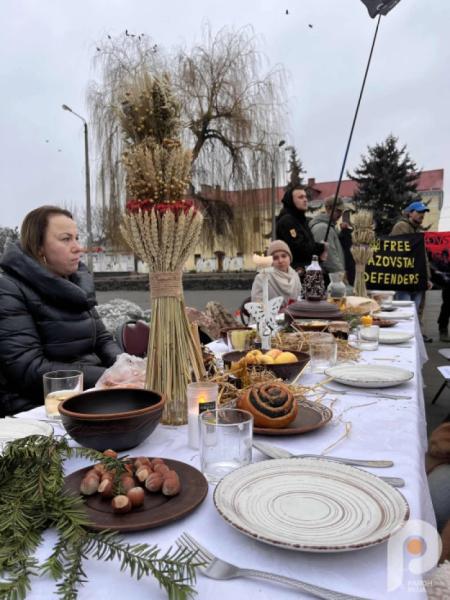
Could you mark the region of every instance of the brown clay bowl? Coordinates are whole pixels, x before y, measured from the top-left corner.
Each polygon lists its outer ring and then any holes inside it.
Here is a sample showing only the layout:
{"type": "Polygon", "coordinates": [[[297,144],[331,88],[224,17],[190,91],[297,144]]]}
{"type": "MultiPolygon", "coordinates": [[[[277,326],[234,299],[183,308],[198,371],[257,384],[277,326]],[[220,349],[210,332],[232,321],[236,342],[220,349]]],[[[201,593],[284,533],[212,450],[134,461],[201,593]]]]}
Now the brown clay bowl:
{"type": "Polygon", "coordinates": [[[113,388],[88,391],[68,398],[61,403],[59,407],[63,425],[69,435],[82,446],[102,451],[110,448],[117,451],[130,449],[138,445],[150,435],[158,424],[161,417],[165,400],[161,394],[149,390],[126,388],[113,388]]]}
{"type": "MultiPolygon", "coordinates": [[[[272,372],[279,378],[285,380],[289,380],[295,377],[298,373],[310,359],[309,353],[288,350],[297,356],[297,362],[287,363],[255,365],[250,366],[260,369],[264,368],[272,372]]],[[[225,365],[228,366],[233,362],[237,362],[248,353],[245,351],[232,351],[222,355],[222,359],[225,365]]]]}

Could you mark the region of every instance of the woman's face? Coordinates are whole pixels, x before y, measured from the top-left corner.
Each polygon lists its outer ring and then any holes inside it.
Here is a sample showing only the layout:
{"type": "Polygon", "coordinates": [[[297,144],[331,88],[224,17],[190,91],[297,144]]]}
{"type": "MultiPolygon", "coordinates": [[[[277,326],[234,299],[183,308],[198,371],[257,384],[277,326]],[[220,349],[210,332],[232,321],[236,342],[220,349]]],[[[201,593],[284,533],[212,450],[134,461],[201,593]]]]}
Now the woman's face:
{"type": "Polygon", "coordinates": [[[72,219],[64,215],[53,215],[49,217],[48,224],[41,250],[42,256],[48,269],[60,276],[66,277],[77,271],[82,252],[78,239],[78,232],[76,224],[72,219]]]}
{"type": "Polygon", "coordinates": [[[306,191],[301,189],[295,189],[292,193],[292,197],[294,206],[298,209],[302,211],[306,211],[308,207],[308,201],[306,191]]]}
{"type": "Polygon", "coordinates": [[[277,251],[272,254],[273,262],[273,266],[277,269],[286,272],[289,270],[291,260],[289,254],[283,251],[277,251]]]}

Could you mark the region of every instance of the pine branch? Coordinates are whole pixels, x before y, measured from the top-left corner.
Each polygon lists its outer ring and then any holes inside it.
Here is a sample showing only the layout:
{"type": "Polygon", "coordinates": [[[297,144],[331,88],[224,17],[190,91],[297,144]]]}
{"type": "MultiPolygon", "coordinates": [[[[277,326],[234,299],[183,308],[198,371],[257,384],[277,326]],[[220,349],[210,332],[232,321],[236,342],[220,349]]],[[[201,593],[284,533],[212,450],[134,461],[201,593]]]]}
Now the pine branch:
{"type": "Polygon", "coordinates": [[[87,530],[88,522],[81,497],[64,492],[63,462],[70,456],[81,456],[102,462],[120,471],[125,469],[124,462],[103,455],[96,451],[82,448],[70,448],[66,439],[42,436],[31,436],[7,444],[0,459],[0,600],[24,600],[31,588],[31,576],[50,575],[56,582],[57,595],[64,600],[76,600],[79,587],[88,581],[83,567],[84,561],[91,557],[107,561],[119,559],[122,571],[128,570],[130,574],[138,579],[148,576],[154,577],[162,588],[166,590],[170,600],[185,600],[194,594],[195,570],[199,564],[194,553],[178,550],[161,553],[157,546],[142,544],[129,545],[112,533],[95,533],[87,530]],[[42,540],[43,531],[49,526],[56,527],[58,538],[49,557],[40,565],[33,555],[42,540]]]}

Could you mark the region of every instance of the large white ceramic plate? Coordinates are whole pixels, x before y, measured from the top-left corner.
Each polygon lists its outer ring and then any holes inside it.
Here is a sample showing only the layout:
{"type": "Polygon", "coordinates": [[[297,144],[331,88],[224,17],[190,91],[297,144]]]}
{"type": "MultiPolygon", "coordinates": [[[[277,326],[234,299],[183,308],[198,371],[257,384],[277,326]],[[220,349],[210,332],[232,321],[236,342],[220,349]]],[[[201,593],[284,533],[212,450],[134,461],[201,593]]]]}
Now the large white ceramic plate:
{"type": "Polygon", "coordinates": [[[52,434],[53,430],[52,426],[48,423],[32,419],[12,418],[6,418],[4,419],[0,419],[0,445],[7,442],[32,435],[44,435],[48,436],[52,434]]]}
{"type": "Polygon", "coordinates": [[[381,543],[402,527],[409,518],[409,507],[404,497],[394,488],[370,473],[345,465],[321,459],[291,458],[258,462],[233,471],[220,481],[214,492],[214,503],[220,515],[231,525],[246,535],[272,545],[294,550],[316,552],[339,552],[359,549],[381,543]]]}
{"type": "Polygon", "coordinates": [[[406,382],[413,378],[414,373],[406,369],[387,365],[368,364],[364,365],[351,365],[344,364],[335,366],[325,369],[325,373],[328,377],[332,377],[336,382],[355,387],[372,388],[382,388],[396,386],[406,382]]]}
{"type": "Polygon", "coordinates": [[[386,312],[381,311],[373,315],[380,319],[403,320],[407,320],[412,318],[413,314],[412,312],[398,312],[400,311],[386,312]]]}
{"type": "Polygon", "coordinates": [[[393,300],[392,303],[394,306],[399,307],[409,307],[414,305],[414,301],[410,300],[393,300]]]}
{"type": "Polygon", "coordinates": [[[414,334],[402,331],[390,331],[380,330],[379,335],[379,342],[383,344],[395,344],[402,343],[406,342],[410,340],[414,337],[414,334]]]}

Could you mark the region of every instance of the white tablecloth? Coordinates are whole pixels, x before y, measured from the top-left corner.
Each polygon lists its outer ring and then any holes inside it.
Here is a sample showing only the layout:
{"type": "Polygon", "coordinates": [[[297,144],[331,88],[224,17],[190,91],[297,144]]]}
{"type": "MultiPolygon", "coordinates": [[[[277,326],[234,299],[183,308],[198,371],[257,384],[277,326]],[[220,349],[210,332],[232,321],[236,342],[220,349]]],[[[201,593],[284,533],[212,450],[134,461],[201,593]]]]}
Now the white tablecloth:
{"type": "MultiPolygon", "coordinates": [[[[402,477],[407,485],[401,490],[409,504],[412,518],[435,524],[424,467],[424,455],[426,448],[426,428],[421,370],[426,354],[416,317],[398,324],[394,330],[415,331],[416,336],[411,347],[381,344],[377,352],[363,352],[360,368],[366,363],[400,365],[415,372],[413,380],[400,386],[387,389],[386,393],[411,395],[407,400],[392,400],[366,397],[365,390],[340,386],[333,382],[335,388],[355,392],[356,395],[327,395],[324,402],[332,407],[334,414],[332,422],[322,429],[300,436],[277,438],[260,437],[262,441],[278,444],[294,452],[321,453],[343,435],[346,422],[352,424],[348,436],[330,451],[330,455],[372,459],[393,459],[394,467],[387,469],[373,469],[372,473],[402,477]]],[[[368,598],[418,599],[427,597],[417,576],[405,574],[403,586],[387,594],[387,544],[347,553],[318,554],[280,550],[246,537],[223,521],[214,508],[211,486],[208,497],[194,512],[178,522],[157,529],[125,535],[131,543],[146,542],[167,549],[185,529],[213,552],[239,565],[283,574],[344,592],[368,598]]],[[[166,596],[152,579],[138,582],[119,571],[117,564],[89,561],[85,564],[89,582],[79,593],[80,600],[161,599],[166,596]]],[[[201,600],[250,597],[263,600],[305,598],[310,597],[285,587],[255,580],[238,579],[224,582],[210,580],[199,574],[196,587],[201,600]]],[[[187,446],[187,427],[171,427],[159,425],[147,441],[132,451],[133,455],[159,456],[180,460],[199,467],[199,453],[187,446]]],[[[34,582],[29,598],[49,600],[54,588],[54,581],[42,578],[34,582]]],[[[48,555],[55,534],[48,531],[39,553],[41,559],[48,555]]],[[[67,462],[68,473],[88,464],[79,459],[67,462]]],[[[317,380],[317,375],[305,374],[301,381],[307,384],[317,380]]],[[[21,416],[44,416],[42,407],[21,416]]],[[[262,456],[255,450],[253,460],[262,460],[262,456]]]]}

